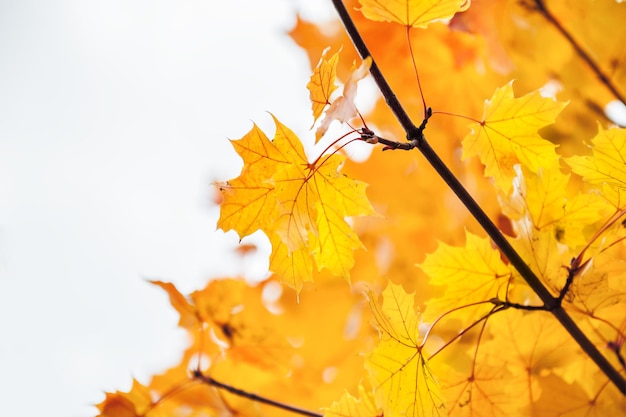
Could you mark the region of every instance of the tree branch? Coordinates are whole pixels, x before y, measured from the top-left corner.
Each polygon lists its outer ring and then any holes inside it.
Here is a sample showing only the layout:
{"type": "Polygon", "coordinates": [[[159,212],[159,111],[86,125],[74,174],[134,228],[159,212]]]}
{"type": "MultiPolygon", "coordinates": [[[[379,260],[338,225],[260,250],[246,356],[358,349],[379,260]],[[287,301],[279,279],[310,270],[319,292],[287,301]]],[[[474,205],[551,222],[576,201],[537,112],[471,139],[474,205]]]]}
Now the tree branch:
{"type": "MultiPolygon", "coordinates": [[[[415,145],[446,183],[450,187],[472,215],[479,223],[497,246],[542,301],[546,310],[550,311],[561,324],[576,341],[583,350],[599,367],[623,394],[626,394],[626,381],[582,331],[562,307],[559,299],[553,296],[527,264],[514,249],[496,226],[431,147],[423,134],[424,122],[421,130],[412,122],[398,100],[372,57],[371,73],[387,103],[398,119],[405,131],[409,142],[415,141],[415,145]]],[[[345,6],[341,0],[332,0],[341,20],[348,34],[352,40],[360,56],[364,59],[371,55],[365,43],[356,27],[345,6]]]]}
{"type": "Polygon", "coordinates": [[[323,417],[323,414],[317,413],[265,398],[231,386],[218,381],[207,375],[205,375],[199,370],[197,369],[192,371],[192,376],[194,380],[198,380],[208,385],[225,390],[235,395],[250,399],[250,400],[265,404],[291,412],[305,416],[312,417],[323,417]]]}

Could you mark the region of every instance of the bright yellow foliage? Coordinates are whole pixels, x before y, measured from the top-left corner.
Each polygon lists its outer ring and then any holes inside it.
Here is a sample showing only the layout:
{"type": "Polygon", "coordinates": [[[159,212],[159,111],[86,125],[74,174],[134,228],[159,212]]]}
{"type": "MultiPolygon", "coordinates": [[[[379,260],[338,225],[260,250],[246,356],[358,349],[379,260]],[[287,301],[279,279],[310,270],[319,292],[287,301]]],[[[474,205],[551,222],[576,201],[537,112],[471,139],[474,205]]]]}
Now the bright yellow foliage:
{"type": "Polygon", "coordinates": [[[241,278],[214,280],[186,297],[171,283],[153,282],[166,292],[191,342],[177,364],[145,384],[135,381],[129,393],[109,393],[98,407],[101,416],[156,417],[163,415],[226,417],[294,416],[292,412],[256,400],[267,399],[311,410],[306,414],[333,417],[528,417],[626,416],[624,389],[591,359],[599,354],[620,378],[626,375],[626,130],[611,123],[601,109],[611,100],[623,100],[626,92],[625,6],[612,0],[503,0],[464,1],[348,0],[345,4],[372,55],[361,62],[345,32],[299,19],[290,36],[306,50],[314,67],[307,87],[312,106],[316,142],[334,121],[344,124],[346,134],[309,159],[296,135],[274,117],[276,132],[272,140],[256,126],[232,145],[244,163],[240,176],[220,185],[222,197],[218,227],[244,238],[260,229],[271,241],[270,278],[253,286],[241,278]],[[361,119],[355,105],[357,85],[375,62],[415,124],[420,125],[425,104],[433,110],[423,134],[440,157],[494,222],[558,307],[549,309],[417,150],[381,152],[377,140],[404,143],[405,134],[382,99],[361,119]],[[598,353],[586,353],[552,313],[557,310],[568,315],[598,353]],[[350,160],[352,141],[367,142],[376,148],[365,163],[350,160]],[[426,103],[422,102],[414,67],[417,71],[426,103]]]}
{"type": "Polygon", "coordinates": [[[334,54],[329,58],[325,58],[330,49],[326,49],[313,73],[307,86],[310,92],[310,99],[312,104],[312,108],[314,120],[313,125],[317,121],[326,106],[330,104],[331,96],[338,86],[335,84],[336,76],[336,69],[339,56],[339,52],[334,54]]]}
{"type": "Polygon", "coordinates": [[[372,20],[379,21],[388,21],[398,23],[410,27],[425,27],[433,21],[450,18],[456,13],[466,10],[470,4],[470,0],[393,0],[389,1],[377,0],[359,0],[362,6],[361,10],[366,17],[372,20]]]}
{"type": "MultiPolygon", "coordinates": [[[[626,130],[617,128],[605,129],[600,126],[598,134],[591,140],[592,144],[593,156],[575,156],[567,159],[567,163],[571,166],[574,172],[581,176],[590,184],[599,185],[605,184],[615,190],[615,195],[619,195],[619,191],[626,188],[626,130]]],[[[619,206],[620,201],[612,201],[619,206]]]]}
{"type": "Polygon", "coordinates": [[[512,180],[515,176],[513,165],[520,164],[536,174],[540,168],[549,169],[558,166],[558,156],[554,150],[555,145],[544,139],[538,133],[539,129],[553,122],[565,105],[543,97],[537,92],[531,93],[519,98],[513,98],[512,82],[497,90],[491,99],[486,102],[483,118],[480,122],[470,126],[471,132],[463,141],[464,158],[478,155],[485,166],[485,175],[493,178],[497,187],[507,192],[512,188],[512,180]]]}
{"type": "Polygon", "coordinates": [[[337,401],[332,404],[324,413],[324,417],[343,417],[347,416],[358,417],[375,417],[379,415],[380,411],[375,405],[371,393],[366,390],[363,386],[359,386],[359,392],[360,396],[358,399],[347,392],[337,401]]]}
{"type": "Polygon", "coordinates": [[[434,297],[427,302],[426,321],[432,321],[456,308],[463,308],[459,313],[461,323],[465,326],[469,325],[491,310],[492,304],[484,302],[493,298],[505,299],[512,281],[513,273],[509,268],[500,258],[500,253],[491,246],[489,239],[476,236],[467,232],[465,247],[453,247],[441,242],[435,253],[429,254],[419,266],[425,273],[431,277],[430,285],[447,286],[442,297],[434,297]]]}
{"type": "Polygon", "coordinates": [[[299,292],[303,283],[312,279],[312,270],[308,255],[313,254],[318,269],[327,269],[334,275],[348,279],[350,270],[354,264],[352,252],[361,246],[359,239],[344,220],[346,216],[375,214],[365,194],[365,184],[351,179],[338,172],[345,157],[337,153],[322,154],[312,163],[308,162],[303,146],[294,133],[274,118],[277,130],[272,142],[255,125],[245,137],[233,142],[233,146],[245,163],[241,175],[220,187],[223,193],[222,208],[218,226],[225,231],[233,229],[242,238],[260,229],[269,237],[273,247],[271,270],[280,274],[281,280],[299,292]]]}
{"type": "Polygon", "coordinates": [[[365,367],[369,372],[376,395],[376,404],[384,410],[384,415],[391,417],[403,416],[412,417],[446,416],[445,401],[436,378],[431,371],[421,346],[420,320],[416,312],[412,295],[406,293],[402,287],[391,283],[383,292],[383,303],[380,307],[375,300],[375,295],[370,293],[370,303],[376,327],[380,335],[380,340],[377,346],[366,359],[365,367]]]}

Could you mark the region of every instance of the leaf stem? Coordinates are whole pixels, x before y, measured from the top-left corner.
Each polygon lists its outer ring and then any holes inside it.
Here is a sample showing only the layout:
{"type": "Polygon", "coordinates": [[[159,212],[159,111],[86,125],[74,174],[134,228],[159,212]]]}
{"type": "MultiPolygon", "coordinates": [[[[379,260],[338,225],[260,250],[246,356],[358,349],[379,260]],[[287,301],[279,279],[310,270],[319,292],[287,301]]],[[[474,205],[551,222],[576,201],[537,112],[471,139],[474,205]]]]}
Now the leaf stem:
{"type": "Polygon", "coordinates": [[[192,370],[192,379],[201,381],[206,384],[218,388],[226,390],[232,394],[265,404],[291,412],[305,416],[312,417],[323,417],[323,414],[318,413],[307,410],[262,397],[257,395],[231,386],[218,381],[211,377],[203,374],[200,370],[192,370]]]}
{"type": "MultiPolygon", "coordinates": [[[[422,131],[425,126],[425,120],[419,128],[413,123],[401,105],[372,57],[371,73],[387,103],[398,119],[405,131],[409,141],[414,143],[428,161],[461,201],[519,273],[543,302],[546,310],[550,311],[566,330],[576,341],[582,349],[597,365],[620,391],[626,395],[626,380],[611,364],[577,325],[569,315],[562,307],[559,299],[553,296],[527,264],[515,250],[500,231],[429,144],[426,140],[422,131]]],[[[360,56],[364,59],[371,55],[365,43],[356,27],[345,6],[341,0],[332,0],[346,31],[352,40],[360,56]]]]}

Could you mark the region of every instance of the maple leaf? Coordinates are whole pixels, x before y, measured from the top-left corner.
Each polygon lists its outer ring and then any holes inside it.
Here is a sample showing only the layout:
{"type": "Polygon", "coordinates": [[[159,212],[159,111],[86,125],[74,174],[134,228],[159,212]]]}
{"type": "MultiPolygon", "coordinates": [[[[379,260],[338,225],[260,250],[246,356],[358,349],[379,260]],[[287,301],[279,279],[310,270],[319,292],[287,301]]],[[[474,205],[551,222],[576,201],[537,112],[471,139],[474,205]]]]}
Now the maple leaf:
{"type": "Polygon", "coordinates": [[[362,385],[359,385],[359,398],[354,397],[350,393],[346,392],[344,394],[339,400],[334,402],[324,413],[324,417],[376,417],[381,415],[375,404],[374,399],[369,391],[366,391],[362,385]]]}
{"type": "MultiPolygon", "coordinates": [[[[135,417],[144,416],[152,410],[153,404],[149,389],[134,379],[130,392],[107,393],[105,400],[96,406],[101,413],[96,417],[135,417]]],[[[152,412],[148,415],[156,417],[157,414],[152,412]]],[[[164,416],[164,414],[158,413],[159,415],[164,416]]]]}
{"type": "Polygon", "coordinates": [[[619,207],[624,204],[619,200],[620,195],[619,191],[626,189],[626,129],[612,128],[607,130],[599,126],[599,131],[592,141],[593,156],[574,156],[566,159],[567,164],[572,167],[572,171],[581,176],[587,182],[591,184],[605,184],[613,189],[616,192],[610,194],[617,198],[611,199],[619,207]]]}
{"type": "Polygon", "coordinates": [[[277,165],[289,163],[288,159],[278,150],[261,129],[254,125],[252,129],[240,139],[231,141],[232,145],[245,162],[241,174],[236,178],[228,181],[226,185],[219,187],[223,198],[220,208],[220,216],[216,225],[224,231],[235,230],[241,238],[251,234],[257,230],[265,230],[269,229],[277,215],[278,208],[273,185],[268,182],[268,174],[277,169],[277,165]]]}
{"type": "Polygon", "coordinates": [[[545,168],[540,168],[536,174],[516,165],[517,176],[514,180],[514,191],[510,196],[500,195],[500,200],[504,214],[517,223],[518,231],[528,227],[523,225],[532,225],[533,230],[544,231],[552,231],[557,241],[573,247],[586,244],[588,238],[580,224],[592,224],[599,220],[608,207],[606,201],[595,193],[581,193],[579,189],[572,193],[568,192],[568,187],[570,183],[570,175],[563,174],[559,167],[545,168]]]}
{"type": "Polygon", "coordinates": [[[515,176],[514,165],[521,164],[535,173],[541,168],[557,167],[559,158],[555,151],[555,145],[539,136],[537,130],[553,122],[556,117],[566,104],[542,97],[537,91],[515,99],[511,82],[497,89],[492,98],[486,102],[482,121],[470,125],[471,131],[463,140],[463,158],[478,155],[485,168],[485,176],[492,177],[497,187],[506,194],[511,190],[512,180],[515,176]]]}
{"type": "Polygon", "coordinates": [[[444,364],[438,367],[442,388],[448,402],[449,416],[454,417],[480,417],[484,416],[501,417],[524,416],[526,398],[520,398],[519,394],[525,392],[527,383],[525,375],[519,373],[515,374],[506,368],[506,360],[499,355],[483,354],[479,348],[479,355],[473,359],[470,369],[469,376],[459,370],[444,364]]]}
{"type": "Polygon", "coordinates": [[[190,330],[195,331],[200,323],[200,319],[197,314],[195,307],[180,293],[172,283],[170,283],[159,281],[150,281],[150,283],[159,287],[166,291],[170,300],[170,302],[180,316],[179,322],[179,326],[190,330]]]}
{"type": "Polygon", "coordinates": [[[440,242],[437,249],[434,253],[427,255],[426,259],[419,266],[430,278],[430,284],[438,286],[443,285],[447,288],[441,297],[433,297],[427,303],[426,313],[429,321],[437,318],[442,314],[458,307],[462,307],[462,325],[468,325],[491,310],[492,304],[486,304],[470,305],[494,298],[506,299],[507,288],[512,278],[512,273],[500,258],[500,253],[491,246],[489,239],[476,236],[467,231],[465,247],[454,247],[440,242]]]}
{"type": "Polygon", "coordinates": [[[524,312],[517,310],[509,310],[491,317],[489,330],[493,334],[494,338],[480,345],[485,354],[492,357],[500,357],[505,363],[507,370],[525,380],[524,388],[516,390],[520,396],[527,396],[528,405],[533,403],[541,396],[540,376],[546,376],[557,368],[570,366],[571,360],[578,353],[577,346],[569,343],[570,337],[567,333],[548,312],[524,312]],[[508,352],[504,356],[501,352],[508,352]]]}
{"type": "Polygon", "coordinates": [[[234,229],[242,237],[260,229],[269,237],[273,247],[271,258],[272,271],[280,274],[283,281],[298,291],[302,288],[303,282],[311,280],[311,264],[306,258],[313,254],[318,270],[327,269],[334,275],[348,279],[350,270],[354,263],[352,251],[362,246],[356,234],[346,222],[345,217],[374,214],[365,192],[366,184],[351,179],[339,172],[346,157],[336,153],[321,155],[313,163],[309,162],[300,141],[293,132],[274,118],[276,133],[272,142],[255,126],[241,139],[233,142],[235,149],[244,160],[244,167],[240,176],[221,186],[224,196],[218,226],[224,230],[234,229]]]}
{"type": "Polygon", "coordinates": [[[403,288],[390,282],[383,292],[383,303],[381,308],[375,301],[375,296],[370,292],[370,303],[376,326],[379,330],[380,340],[375,349],[367,356],[365,365],[376,391],[376,405],[382,408],[386,417],[404,416],[408,417],[443,416],[447,414],[438,382],[429,367],[428,362],[423,354],[420,342],[419,326],[420,322],[414,308],[413,295],[405,292],[403,288]]]}
{"type": "Polygon", "coordinates": [[[365,16],[369,19],[377,21],[388,21],[395,22],[410,27],[425,27],[430,23],[437,20],[449,19],[456,13],[466,10],[470,5],[470,0],[359,0],[361,4],[361,10],[365,16]]]}
{"type": "Polygon", "coordinates": [[[337,88],[335,82],[336,78],[337,64],[339,56],[338,51],[329,58],[326,57],[331,47],[327,47],[323,52],[319,62],[313,73],[307,86],[310,93],[310,99],[312,104],[313,118],[314,116],[313,126],[321,115],[325,107],[330,104],[331,96],[337,88]]]}

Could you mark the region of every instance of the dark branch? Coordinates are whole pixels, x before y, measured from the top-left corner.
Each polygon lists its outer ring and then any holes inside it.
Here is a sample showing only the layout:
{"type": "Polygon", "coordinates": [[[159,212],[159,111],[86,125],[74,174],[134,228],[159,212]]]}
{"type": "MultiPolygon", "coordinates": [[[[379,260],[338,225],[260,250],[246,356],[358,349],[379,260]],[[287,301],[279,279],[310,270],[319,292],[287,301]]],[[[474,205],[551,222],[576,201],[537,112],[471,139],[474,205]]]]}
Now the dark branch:
{"type": "MultiPolygon", "coordinates": [[[[393,112],[407,134],[408,139],[417,137],[421,132],[408,115],[404,109],[379,69],[374,59],[372,59],[372,64],[370,70],[371,74],[379,88],[388,105],[393,112]]],[[[344,4],[341,0],[332,0],[335,7],[347,32],[360,55],[364,59],[371,55],[364,41],[360,35],[344,4]]]]}
{"type": "Polygon", "coordinates": [[[278,408],[298,414],[310,417],[323,417],[323,414],[317,413],[265,398],[231,386],[220,382],[207,375],[205,375],[198,369],[192,371],[192,376],[194,380],[198,380],[208,385],[225,390],[235,395],[278,408]]]}

